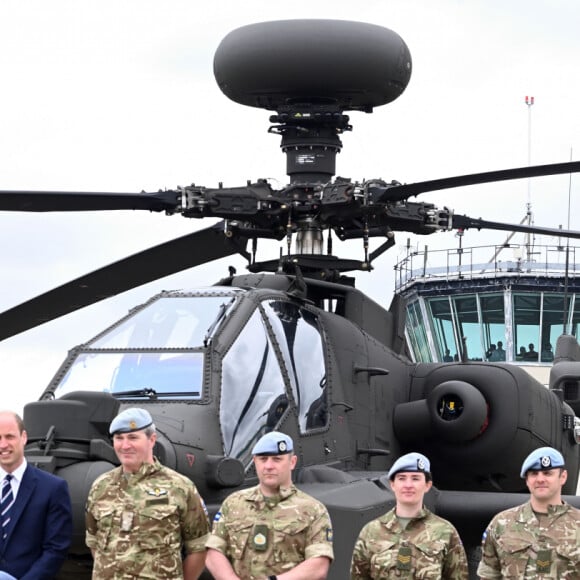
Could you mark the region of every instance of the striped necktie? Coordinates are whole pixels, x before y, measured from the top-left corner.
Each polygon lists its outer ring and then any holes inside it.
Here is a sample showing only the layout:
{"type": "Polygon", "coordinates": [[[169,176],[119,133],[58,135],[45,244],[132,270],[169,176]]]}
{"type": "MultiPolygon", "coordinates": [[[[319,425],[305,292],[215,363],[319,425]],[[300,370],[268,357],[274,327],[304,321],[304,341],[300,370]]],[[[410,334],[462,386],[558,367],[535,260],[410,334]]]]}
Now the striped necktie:
{"type": "Polygon", "coordinates": [[[3,542],[7,535],[7,527],[10,521],[10,510],[15,500],[12,490],[11,482],[13,475],[11,474],[7,474],[3,480],[0,492],[0,514],[1,536],[3,542]]]}

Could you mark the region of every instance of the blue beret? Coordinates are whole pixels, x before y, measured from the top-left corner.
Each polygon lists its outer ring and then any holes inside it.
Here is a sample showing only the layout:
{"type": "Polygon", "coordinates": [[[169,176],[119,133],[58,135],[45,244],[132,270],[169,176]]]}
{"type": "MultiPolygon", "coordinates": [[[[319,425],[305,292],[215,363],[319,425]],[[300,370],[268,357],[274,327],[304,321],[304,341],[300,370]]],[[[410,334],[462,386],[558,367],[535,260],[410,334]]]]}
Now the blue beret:
{"type": "Polygon", "coordinates": [[[541,447],[530,453],[524,461],[522,465],[520,476],[525,479],[527,471],[531,470],[538,471],[547,470],[555,468],[565,467],[565,462],[561,453],[555,449],[550,447],[541,447]]]}
{"type": "Polygon", "coordinates": [[[427,457],[419,453],[413,452],[414,453],[409,453],[397,459],[390,469],[387,476],[390,481],[397,472],[422,472],[430,475],[430,463],[427,457]]]}
{"type": "Polygon", "coordinates": [[[109,431],[111,435],[118,433],[128,433],[145,429],[153,424],[153,420],[149,412],[143,409],[135,408],[128,408],[123,411],[114,418],[110,425],[109,431]]]}
{"type": "Polygon", "coordinates": [[[293,450],[293,440],[287,435],[283,433],[275,431],[273,431],[266,434],[259,439],[252,450],[252,455],[279,455],[291,453],[293,450]]]}

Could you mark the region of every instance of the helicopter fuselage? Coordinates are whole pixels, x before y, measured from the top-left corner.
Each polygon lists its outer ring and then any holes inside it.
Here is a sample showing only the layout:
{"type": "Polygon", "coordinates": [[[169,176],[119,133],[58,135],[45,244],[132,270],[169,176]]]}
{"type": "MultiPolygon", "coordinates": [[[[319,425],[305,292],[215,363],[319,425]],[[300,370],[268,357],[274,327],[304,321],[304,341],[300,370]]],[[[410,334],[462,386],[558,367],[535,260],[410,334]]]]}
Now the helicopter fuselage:
{"type": "MultiPolygon", "coordinates": [[[[75,533],[70,561],[91,566],[84,540],[84,502],[93,479],[118,464],[108,436],[108,424],[122,406],[143,406],[151,412],[159,435],[155,453],[163,463],[194,480],[212,515],[229,492],[257,483],[250,450],[261,435],[276,428],[293,436],[298,461],[295,482],[326,503],[334,520],[336,544],[341,545],[331,578],[347,578],[350,550],[362,525],[391,507],[393,499],[384,473],[400,454],[415,449],[431,457],[437,491],[430,495],[430,507],[442,514],[458,501],[466,506],[477,497],[498,497],[470,510],[470,518],[456,517],[466,545],[475,545],[494,508],[518,500],[525,487],[517,472],[522,458],[545,441],[563,450],[572,475],[578,472],[577,448],[567,430],[561,428],[563,417],[574,413],[556,395],[535,381],[523,370],[509,365],[469,364],[417,364],[408,359],[400,319],[402,304],[397,298],[388,312],[351,286],[279,274],[234,276],[215,286],[191,291],[162,292],[87,343],[73,349],[38,402],[25,406],[24,419],[29,428],[28,459],[68,480],[75,511],[75,533]]],[[[577,479],[570,476],[566,493],[574,493],[577,479]]]]}

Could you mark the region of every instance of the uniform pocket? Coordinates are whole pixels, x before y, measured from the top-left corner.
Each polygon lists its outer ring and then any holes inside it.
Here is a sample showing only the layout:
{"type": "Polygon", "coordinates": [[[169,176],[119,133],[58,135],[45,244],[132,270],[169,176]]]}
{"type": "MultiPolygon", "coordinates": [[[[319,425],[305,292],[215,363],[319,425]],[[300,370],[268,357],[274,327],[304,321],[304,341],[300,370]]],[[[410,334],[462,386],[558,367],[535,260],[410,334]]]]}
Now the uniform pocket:
{"type": "Polygon", "coordinates": [[[236,560],[241,560],[243,556],[252,528],[254,524],[251,522],[233,522],[225,524],[227,534],[228,548],[228,556],[236,560]]]}
{"type": "Polygon", "coordinates": [[[104,549],[108,546],[114,522],[115,514],[115,509],[109,505],[105,507],[94,507],[93,515],[97,523],[97,529],[96,536],[97,544],[100,549],[104,549]]]}
{"type": "Polygon", "coordinates": [[[376,543],[373,547],[375,551],[370,560],[370,565],[372,577],[378,579],[385,579],[390,577],[392,571],[396,570],[397,564],[398,547],[394,542],[386,541],[384,542],[376,543]]]}
{"type": "Polygon", "coordinates": [[[417,559],[415,563],[416,571],[415,578],[428,579],[432,580],[441,578],[443,568],[443,564],[446,548],[445,542],[438,540],[434,540],[428,543],[420,543],[416,544],[417,552],[417,559]]]}
{"type": "Polygon", "coordinates": [[[503,570],[507,571],[510,577],[523,577],[525,573],[527,564],[530,556],[531,541],[514,535],[505,534],[498,539],[498,553],[503,570]]]}
{"type": "Polygon", "coordinates": [[[576,578],[580,578],[580,545],[568,542],[563,542],[556,546],[555,550],[559,558],[563,563],[562,569],[558,571],[561,573],[567,572],[571,575],[565,576],[562,577],[576,578]]]}
{"type": "Polygon", "coordinates": [[[282,560],[282,554],[286,555],[292,561],[299,561],[304,558],[307,540],[306,530],[309,525],[310,521],[298,521],[278,520],[273,523],[274,532],[273,537],[273,541],[275,548],[275,560],[282,560]]]}
{"type": "Polygon", "coordinates": [[[140,547],[144,549],[158,549],[163,545],[176,547],[181,545],[179,518],[176,505],[163,505],[161,506],[153,506],[142,508],[138,516],[138,522],[135,536],[140,547]]]}

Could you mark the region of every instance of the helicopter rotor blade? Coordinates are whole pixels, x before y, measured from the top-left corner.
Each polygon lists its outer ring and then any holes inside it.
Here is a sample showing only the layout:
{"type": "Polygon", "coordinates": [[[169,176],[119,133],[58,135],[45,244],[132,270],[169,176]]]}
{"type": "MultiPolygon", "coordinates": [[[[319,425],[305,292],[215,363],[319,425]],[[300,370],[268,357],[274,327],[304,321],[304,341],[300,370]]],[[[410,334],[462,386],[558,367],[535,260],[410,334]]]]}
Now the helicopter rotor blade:
{"type": "Polygon", "coordinates": [[[531,226],[523,224],[509,224],[473,218],[463,215],[456,215],[454,214],[451,219],[451,229],[467,229],[471,228],[482,229],[487,229],[536,234],[562,237],[580,239],[580,231],[557,229],[538,226],[531,226]]]}
{"type": "Polygon", "coordinates": [[[580,172],[580,161],[516,168],[444,178],[408,184],[389,185],[379,193],[375,190],[382,188],[375,188],[374,203],[403,201],[413,196],[428,192],[465,186],[526,178],[580,172]]]}
{"type": "Polygon", "coordinates": [[[72,211],[137,210],[162,211],[174,212],[180,207],[180,192],[172,190],[160,191],[152,193],[119,193],[97,192],[27,191],[4,190],[0,192],[0,211],[20,211],[33,212],[72,211]]]}
{"type": "Polygon", "coordinates": [[[14,307],[0,314],[0,341],[97,302],[150,282],[195,266],[238,253],[250,258],[245,249],[248,239],[243,235],[225,236],[223,221],[212,226],[150,248],[94,271],[14,307]]]}

